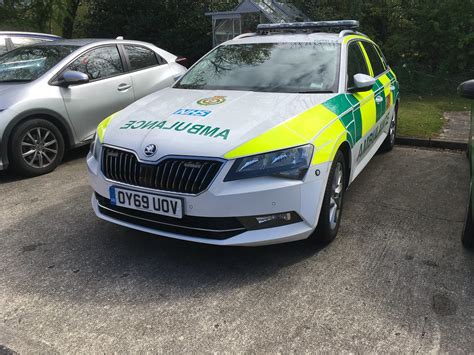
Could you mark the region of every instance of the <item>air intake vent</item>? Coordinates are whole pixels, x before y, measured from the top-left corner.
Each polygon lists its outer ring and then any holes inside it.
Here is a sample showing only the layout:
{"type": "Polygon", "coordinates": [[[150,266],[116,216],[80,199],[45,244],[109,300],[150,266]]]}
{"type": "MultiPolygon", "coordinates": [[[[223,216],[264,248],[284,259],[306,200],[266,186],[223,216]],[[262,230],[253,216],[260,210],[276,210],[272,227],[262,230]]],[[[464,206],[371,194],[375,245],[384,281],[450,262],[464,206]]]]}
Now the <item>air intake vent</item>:
{"type": "Polygon", "coordinates": [[[156,164],[151,164],[139,162],[135,154],[117,149],[104,147],[102,158],[102,171],[105,177],[114,181],[131,185],[165,191],[190,194],[198,194],[207,189],[219,171],[223,163],[220,161],[189,158],[167,158],[156,164]]]}

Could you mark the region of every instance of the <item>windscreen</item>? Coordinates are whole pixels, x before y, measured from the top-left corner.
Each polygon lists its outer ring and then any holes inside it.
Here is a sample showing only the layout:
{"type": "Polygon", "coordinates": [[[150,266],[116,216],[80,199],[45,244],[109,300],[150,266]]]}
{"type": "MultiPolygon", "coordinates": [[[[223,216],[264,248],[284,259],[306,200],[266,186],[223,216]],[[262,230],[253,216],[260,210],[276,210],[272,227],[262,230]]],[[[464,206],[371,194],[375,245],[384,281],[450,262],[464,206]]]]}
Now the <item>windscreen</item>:
{"type": "Polygon", "coordinates": [[[10,52],[4,54],[0,56],[0,82],[27,82],[35,80],[78,48],[73,46],[55,46],[41,46],[21,47],[10,52]]]}
{"type": "Polygon", "coordinates": [[[335,92],[337,88],[339,56],[340,44],[331,42],[300,42],[296,43],[268,43],[229,45],[220,46],[199,61],[193,68],[189,70],[175,86],[175,88],[194,89],[211,89],[256,91],[269,92],[308,93],[316,92],[335,92]]]}

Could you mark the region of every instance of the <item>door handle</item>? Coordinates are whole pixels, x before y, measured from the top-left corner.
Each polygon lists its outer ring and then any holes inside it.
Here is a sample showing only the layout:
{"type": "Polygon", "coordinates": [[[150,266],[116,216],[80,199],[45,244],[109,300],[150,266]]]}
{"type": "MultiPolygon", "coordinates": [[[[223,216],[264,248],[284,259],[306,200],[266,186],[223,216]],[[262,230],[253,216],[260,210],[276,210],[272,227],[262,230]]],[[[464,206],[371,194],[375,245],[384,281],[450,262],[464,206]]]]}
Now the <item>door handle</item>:
{"type": "Polygon", "coordinates": [[[375,102],[378,104],[379,104],[383,102],[383,98],[382,96],[378,96],[375,98],[375,102]]]}
{"type": "Polygon", "coordinates": [[[121,84],[117,87],[118,92],[119,91],[125,91],[131,88],[132,86],[132,85],[124,83],[123,83],[121,84]]]}

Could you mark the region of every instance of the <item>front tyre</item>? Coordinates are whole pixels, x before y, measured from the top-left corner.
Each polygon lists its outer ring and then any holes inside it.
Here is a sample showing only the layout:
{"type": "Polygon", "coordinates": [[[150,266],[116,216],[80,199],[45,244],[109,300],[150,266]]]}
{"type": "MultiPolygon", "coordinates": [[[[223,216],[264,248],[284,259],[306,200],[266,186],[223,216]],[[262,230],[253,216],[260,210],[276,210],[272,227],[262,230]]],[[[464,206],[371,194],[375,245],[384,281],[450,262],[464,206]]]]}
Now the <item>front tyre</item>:
{"type": "Polygon", "coordinates": [[[468,210],[466,215],[464,228],[462,238],[462,242],[465,248],[474,249],[474,230],[472,216],[472,200],[470,199],[468,210]]]}
{"type": "Polygon", "coordinates": [[[14,129],[10,143],[10,159],[12,168],[17,174],[28,177],[37,176],[51,172],[60,164],[63,158],[65,148],[63,136],[57,127],[52,123],[43,119],[32,119],[22,123],[14,129]]]}
{"type": "Polygon", "coordinates": [[[319,219],[318,225],[310,238],[315,240],[323,244],[328,244],[336,238],[341,220],[343,205],[343,199],[346,188],[346,174],[347,170],[344,156],[342,152],[338,151],[332,164],[329,175],[319,219]]]}
{"type": "Polygon", "coordinates": [[[386,138],[382,144],[380,148],[381,151],[386,152],[391,151],[395,145],[397,126],[398,106],[396,106],[392,114],[392,116],[390,120],[390,125],[388,134],[386,138]]]}

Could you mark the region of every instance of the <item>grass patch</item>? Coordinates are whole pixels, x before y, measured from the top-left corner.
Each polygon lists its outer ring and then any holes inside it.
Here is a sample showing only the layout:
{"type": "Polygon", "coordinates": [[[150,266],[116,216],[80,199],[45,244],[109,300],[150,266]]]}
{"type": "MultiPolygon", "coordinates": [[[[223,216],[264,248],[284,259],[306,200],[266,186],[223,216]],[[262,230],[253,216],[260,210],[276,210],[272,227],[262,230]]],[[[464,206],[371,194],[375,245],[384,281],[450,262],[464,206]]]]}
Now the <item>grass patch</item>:
{"type": "Polygon", "coordinates": [[[401,136],[405,136],[425,138],[431,138],[436,136],[441,130],[444,124],[443,112],[452,111],[469,111],[471,106],[470,100],[464,99],[457,96],[428,96],[424,97],[412,95],[402,96],[399,108],[398,124],[397,128],[398,130],[397,134],[401,136]]]}

